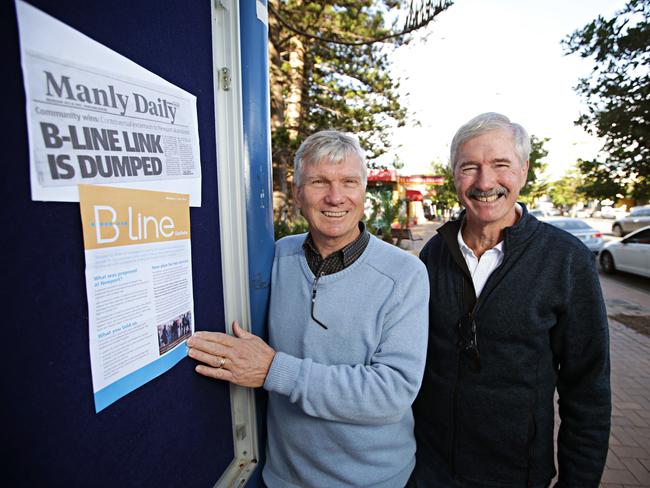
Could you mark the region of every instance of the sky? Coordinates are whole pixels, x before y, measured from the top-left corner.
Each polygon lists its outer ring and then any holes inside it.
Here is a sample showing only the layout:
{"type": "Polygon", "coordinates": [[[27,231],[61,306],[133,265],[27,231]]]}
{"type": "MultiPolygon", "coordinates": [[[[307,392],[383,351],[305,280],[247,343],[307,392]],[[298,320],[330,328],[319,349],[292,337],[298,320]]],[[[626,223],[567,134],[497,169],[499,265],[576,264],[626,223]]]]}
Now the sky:
{"type": "Polygon", "coordinates": [[[393,74],[401,80],[401,100],[421,126],[411,124],[395,130],[392,140],[394,149],[377,161],[390,166],[396,155],[404,165],[401,174],[431,173],[431,161],[447,163],[450,142],[458,127],[476,115],[490,111],[503,113],[539,138],[548,137],[548,169],[542,177],[550,181],[562,177],[578,158],[587,159],[596,156],[602,144],[573,123],[586,105],[573,89],[581,77],[589,74],[594,62],[575,55],[565,56],[560,41],[598,16],[610,17],[624,6],[625,0],[456,0],[454,5],[444,12],[409,44],[399,48],[392,54],[393,74]]]}

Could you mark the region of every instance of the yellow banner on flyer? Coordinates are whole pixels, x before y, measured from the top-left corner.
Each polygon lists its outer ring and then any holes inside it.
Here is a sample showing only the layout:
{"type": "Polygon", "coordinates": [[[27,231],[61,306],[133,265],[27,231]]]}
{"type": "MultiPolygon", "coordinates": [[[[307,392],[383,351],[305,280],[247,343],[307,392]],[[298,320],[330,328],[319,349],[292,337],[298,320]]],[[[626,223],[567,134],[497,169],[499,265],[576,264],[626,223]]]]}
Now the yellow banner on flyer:
{"type": "Polygon", "coordinates": [[[189,195],[173,193],[119,188],[94,185],[79,185],[79,195],[84,241],[84,248],[88,250],[148,243],[190,239],[189,195]]]}

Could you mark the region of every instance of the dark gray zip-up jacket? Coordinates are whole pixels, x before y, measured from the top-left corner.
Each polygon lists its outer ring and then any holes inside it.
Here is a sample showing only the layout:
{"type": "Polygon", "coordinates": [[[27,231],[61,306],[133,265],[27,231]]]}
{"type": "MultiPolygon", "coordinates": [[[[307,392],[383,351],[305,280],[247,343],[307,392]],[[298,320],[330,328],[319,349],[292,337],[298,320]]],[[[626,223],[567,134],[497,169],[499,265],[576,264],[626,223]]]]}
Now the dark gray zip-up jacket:
{"type": "Polygon", "coordinates": [[[456,241],[461,220],[446,223],[425,246],[420,255],[428,270],[430,282],[430,328],[427,363],[422,388],[414,405],[419,462],[427,463],[432,456],[445,463],[458,478],[479,486],[525,487],[550,481],[555,474],[553,433],[554,419],[553,396],[557,386],[561,420],[558,443],[559,481],[561,487],[597,487],[606,459],[610,426],[611,405],[608,326],[594,256],[576,237],[530,216],[523,205],[523,214],[518,223],[504,230],[504,260],[488,280],[474,308],[481,367],[479,373],[472,369],[469,358],[458,350],[458,322],[469,302],[462,295],[474,292],[468,269],[456,241]]]}

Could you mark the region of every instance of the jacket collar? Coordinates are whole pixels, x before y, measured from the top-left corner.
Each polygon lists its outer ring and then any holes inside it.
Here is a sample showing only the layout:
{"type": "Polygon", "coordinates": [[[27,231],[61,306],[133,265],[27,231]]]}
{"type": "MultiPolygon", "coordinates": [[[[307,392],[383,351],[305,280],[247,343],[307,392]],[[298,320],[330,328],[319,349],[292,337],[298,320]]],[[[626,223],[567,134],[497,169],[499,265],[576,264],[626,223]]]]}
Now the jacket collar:
{"type": "MultiPolygon", "coordinates": [[[[510,250],[527,241],[530,237],[532,233],[541,223],[536,219],[530,215],[525,204],[521,202],[518,202],[522,210],[522,215],[514,225],[504,229],[504,250],[506,253],[510,250]]],[[[449,221],[437,230],[442,236],[454,255],[457,253],[464,263],[457,241],[457,235],[466,216],[466,210],[463,210],[457,220],[449,221]]]]}
{"type": "Polygon", "coordinates": [[[446,223],[436,230],[444,240],[455,262],[456,262],[467,277],[471,277],[469,269],[460,249],[457,239],[457,235],[460,229],[465,216],[465,210],[463,210],[460,216],[457,220],[453,220],[446,223]]]}
{"type": "MultiPolygon", "coordinates": [[[[504,259],[502,263],[489,279],[482,293],[482,297],[489,293],[494,286],[498,283],[525,250],[527,242],[531,239],[542,223],[529,214],[525,204],[518,202],[522,209],[522,215],[514,225],[504,229],[504,259]]],[[[464,209],[457,220],[447,222],[437,230],[444,240],[454,260],[471,284],[471,275],[458,243],[457,236],[465,217],[466,212],[464,209]]]]}

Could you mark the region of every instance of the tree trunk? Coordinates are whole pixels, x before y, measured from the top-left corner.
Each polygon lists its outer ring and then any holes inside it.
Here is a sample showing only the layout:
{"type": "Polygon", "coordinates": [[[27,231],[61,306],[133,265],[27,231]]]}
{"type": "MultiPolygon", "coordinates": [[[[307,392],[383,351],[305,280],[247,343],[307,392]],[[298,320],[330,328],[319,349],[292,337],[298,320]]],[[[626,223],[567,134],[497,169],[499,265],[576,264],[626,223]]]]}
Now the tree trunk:
{"type": "MultiPolygon", "coordinates": [[[[274,16],[269,15],[269,41],[271,100],[271,125],[277,144],[272,153],[273,171],[273,188],[276,195],[275,203],[287,208],[275,208],[276,216],[281,218],[287,215],[295,217],[297,213],[290,204],[291,200],[290,181],[293,156],[288,149],[295,147],[300,134],[299,130],[303,119],[302,109],[304,82],[305,48],[303,41],[298,36],[294,35],[285,40],[280,36],[287,34],[274,16]],[[282,68],[288,60],[288,72],[282,68]]],[[[281,11],[281,6],[279,0],[268,0],[276,11],[281,11]]]]}

